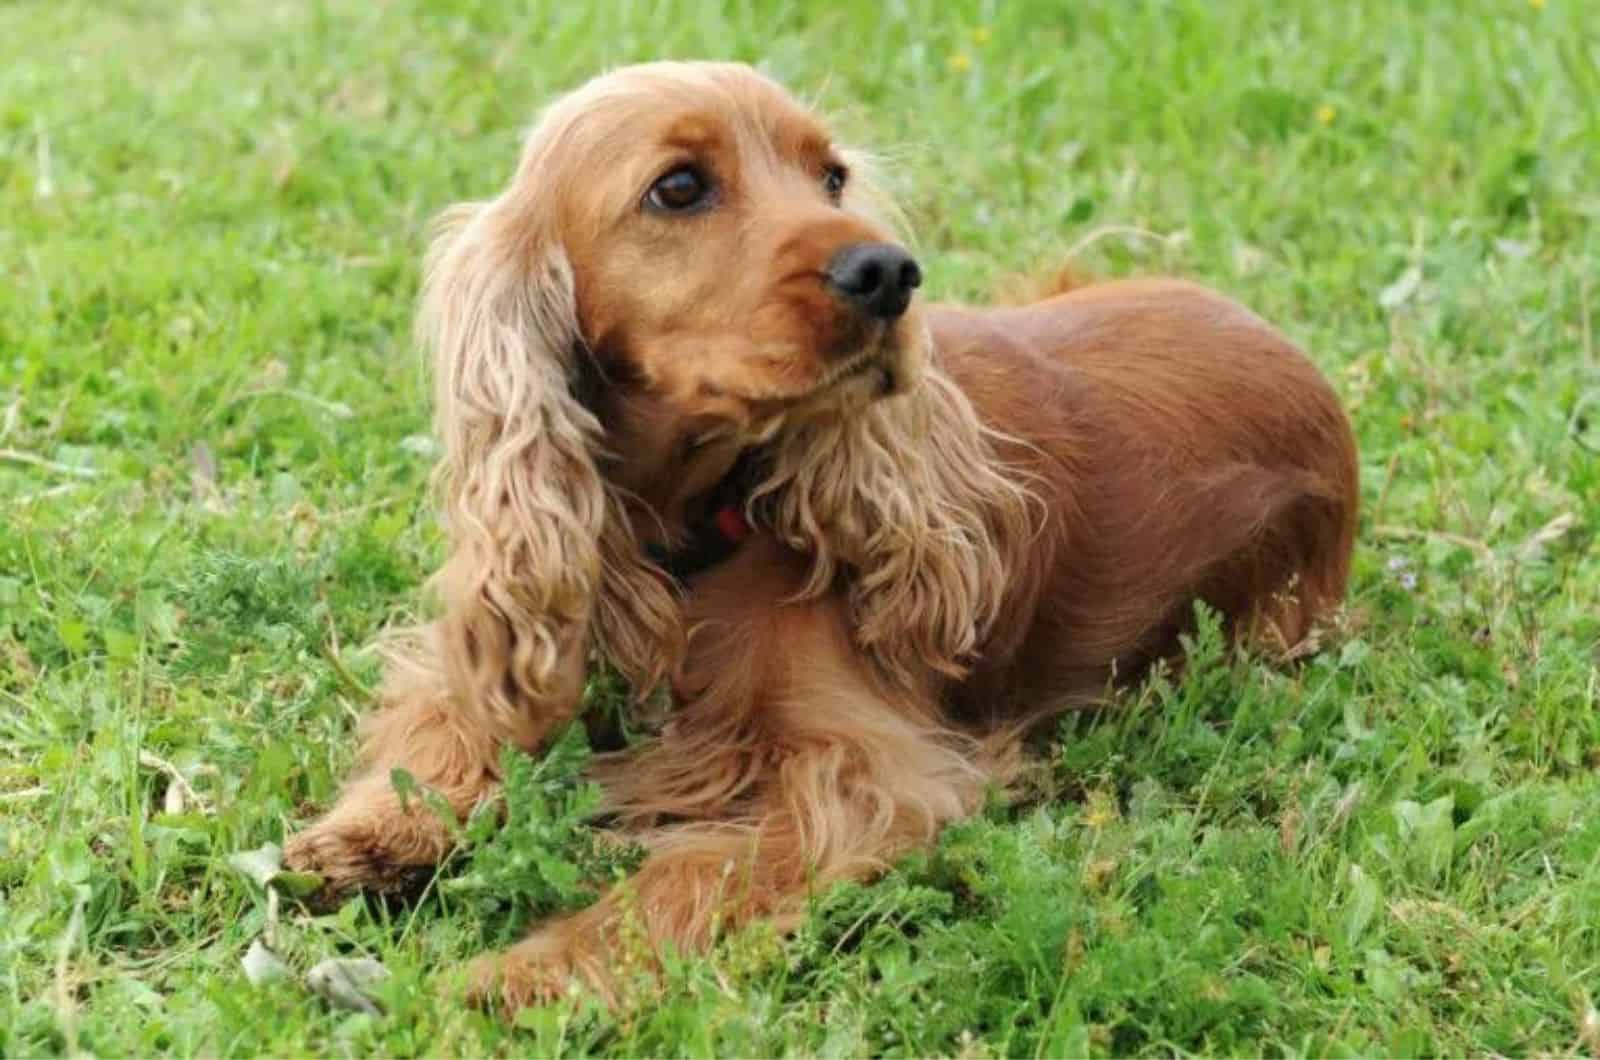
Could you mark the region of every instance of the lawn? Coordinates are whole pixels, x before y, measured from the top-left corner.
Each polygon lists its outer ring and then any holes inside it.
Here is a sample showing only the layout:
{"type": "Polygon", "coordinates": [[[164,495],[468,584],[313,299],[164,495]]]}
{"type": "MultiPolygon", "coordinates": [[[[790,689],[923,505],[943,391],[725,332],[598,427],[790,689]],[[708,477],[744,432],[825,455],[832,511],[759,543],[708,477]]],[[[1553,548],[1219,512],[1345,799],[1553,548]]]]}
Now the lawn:
{"type": "Polygon", "coordinates": [[[0,5],[0,1054],[1034,1055],[1215,1053],[1600,1055],[1600,275],[1600,5],[1577,0],[1084,0],[891,0],[887,3],[689,2],[14,0],[0,5]],[[441,555],[426,483],[432,453],[424,373],[409,328],[428,218],[450,202],[497,191],[540,102],[610,64],[668,55],[759,61],[892,164],[933,298],[978,299],[1010,274],[1073,262],[1094,275],[1176,272],[1226,290],[1285,328],[1324,368],[1351,412],[1362,447],[1363,517],[1348,617],[1323,654],[1290,670],[1235,656],[1201,635],[1192,670],[1062,726],[1028,787],[874,884],[822,893],[796,938],[747,931],[643,986],[633,1009],[611,1015],[576,997],[506,1025],[463,1007],[451,978],[469,956],[512,939],[538,911],[585,900],[564,870],[619,871],[584,854],[581,749],[522,773],[518,828],[471,837],[439,883],[409,907],[355,901],[321,919],[267,893],[228,859],[281,838],[335,792],[378,664],[367,647],[381,628],[427,608],[421,584],[441,555]],[[332,1007],[289,977],[252,986],[240,961],[265,933],[297,974],[326,956],[373,957],[389,968],[377,1015],[332,1007]]]}

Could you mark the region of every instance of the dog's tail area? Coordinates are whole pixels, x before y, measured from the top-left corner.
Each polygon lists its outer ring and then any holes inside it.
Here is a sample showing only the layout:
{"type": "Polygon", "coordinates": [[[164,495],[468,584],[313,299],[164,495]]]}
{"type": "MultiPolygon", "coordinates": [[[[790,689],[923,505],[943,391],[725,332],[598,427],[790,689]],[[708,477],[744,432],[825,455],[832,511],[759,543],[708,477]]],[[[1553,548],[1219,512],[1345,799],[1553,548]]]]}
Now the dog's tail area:
{"type": "MultiPolygon", "coordinates": [[[[1105,581],[1096,623],[1079,628],[1077,645],[1091,658],[1117,657],[1117,669],[1108,675],[1098,663],[1085,668],[1080,683],[1066,682],[1048,702],[1027,704],[1010,717],[989,719],[982,728],[985,751],[994,760],[1018,765],[1027,759],[1011,757],[1013,750],[1064,713],[1104,704],[1117,685],[1142,674],[1158,660],[1182,667],[1180,637],[1194,629],[1197,599],[1220,615],[1231,638],[1282,661],[1315,652],[1324,623],[1333,617],[1344,596],[1356,523],[1353,457],[1349,475],[1328,476],[1302,468],[1236,463],[1173,486],[1175,496],[1147,523],[1122,528],[1125,534],[1149,542],[1133,549],[1167,570],[1149,583],[1177,587],[1158,597],[1130,594],[1124,581],[1105,581]]],[[[996,776],[1018,775],[996,767],[996,776]]]]}
{"type": "MultiPolygon", "coordinates": [[[[1269,650],[1291,656],[1303,653],[1317,623],[1337,607],[1345,594],[1356,523],[1353,459],[1347,477],[1334,478],[1303,468],[1269,468],[1247,463],[1226,467],[1189,486],[1177,509],[1163,514],[1182,530],[1164,537],[1177,544],[1169,561],[1186,575],[1179,582],[1195,587],[1193,595],[1222,614],[1234,635],[1269,650]]],[[[1183,627],[1193,620],[1184,607],[1175,605],[1169,621],[1183,627]]]]}

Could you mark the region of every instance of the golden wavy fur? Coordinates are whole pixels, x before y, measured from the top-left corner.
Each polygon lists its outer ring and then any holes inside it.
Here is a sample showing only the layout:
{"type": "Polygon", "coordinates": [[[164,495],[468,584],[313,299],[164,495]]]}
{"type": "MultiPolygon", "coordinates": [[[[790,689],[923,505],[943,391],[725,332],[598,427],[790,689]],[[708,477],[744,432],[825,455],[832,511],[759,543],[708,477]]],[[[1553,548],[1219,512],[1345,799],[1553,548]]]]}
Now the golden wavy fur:
{"type": "Polygon", "coordinates": [[[289,842],[290,864],[322,873],[330,892],[403,889],[446,854],[451,836],[428,810],[401,804],[388,772],[402,766],[464,813],[497,792],[499,750],[506,741],[532,751],[578,711],[589,657],[601,655],[643,695],[668,687],[673,705],[659,736],[596,762],[617,825],[651,852],[628,886],[473,969],[474,992],[512,1007],[550,995],[577,977],[610,998],[627,923],[646,948],[705,946],[717,931],[761,916],[792,924],[812,888],[873,872],[975,807],[1017,760],[1016,736],[1030,721],[1101,698],[1109,686],[1173,656],[1197,598],[1221,610],[1234,632],[1293,648],[1342,597],[1354,531],[1357,473],[1352,436],[1334,395],[1309,361],[1265,323],[1217,294],[1172,280],[1066,285],[1032,305],[981,310],[921,305],[911,298],[921,272],[894,238],[861,160],[834,144],[821,120],[746,66],[659,63],[611,72],[553,104],[529,137],[512,182],[497,198],[448,210],[428,259],[419,332],[434,356],[448,558],[437,579],[442,616],[395,642],[381,710],[365,725],[362,766],[329,813],[289,842]],[[692,547],[732,487],[752,529],[723,561],[670,576],[657,559],[692,547]]]}

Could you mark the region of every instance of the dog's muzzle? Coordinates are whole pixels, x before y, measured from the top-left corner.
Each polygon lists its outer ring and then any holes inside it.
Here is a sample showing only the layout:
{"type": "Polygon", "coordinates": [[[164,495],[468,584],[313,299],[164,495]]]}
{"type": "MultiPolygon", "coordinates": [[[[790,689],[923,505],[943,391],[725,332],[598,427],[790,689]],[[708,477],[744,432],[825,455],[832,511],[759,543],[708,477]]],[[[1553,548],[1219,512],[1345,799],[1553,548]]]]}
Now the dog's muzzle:
{"type": "Polygon", "coordinates": [[[833,255],[823,272],[826,285],[838,296],[867,318],[888,323],[902,316],[909,305],[914,290],[920,286],[922,278],[920,267],[908,252],[896,245],[887,243],[857,243],[844,246],[833,255]]]}

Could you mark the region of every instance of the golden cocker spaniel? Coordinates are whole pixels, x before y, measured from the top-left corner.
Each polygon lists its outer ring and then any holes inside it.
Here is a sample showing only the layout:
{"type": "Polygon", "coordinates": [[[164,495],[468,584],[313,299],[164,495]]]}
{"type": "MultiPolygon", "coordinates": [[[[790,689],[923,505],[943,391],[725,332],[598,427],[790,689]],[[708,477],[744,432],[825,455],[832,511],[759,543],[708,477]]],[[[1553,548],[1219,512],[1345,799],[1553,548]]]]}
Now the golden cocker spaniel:
{"type": "Polygon", "coordinates": [[[595,762],[613,820],[649,853],[629,885],[475,966],[475,991],[513,1008],[582,981],[609,997],[625,921],[649,948],[707,946],[713,933],[761,917],[792,926],[815,887],[871,874],[973,809],[1016,761],[1017,737],[1031,722],[1088,702],[1176,653],[1197,599],[1220,611],[1234,635],[1294,647],[1343,597],[1357,513],[1357,457],[1349,424],[1328,384],[1302,352],[1251,312],[1201,287],[1161,278],[1086,285],[1022,307],[980,309],[918,304],[919,265],[893,237],[862,163],[835,143],[824,124],[772,82],[740,64],[656,63],[610,72],[554,103],[531,133],[509,187],[492,200],[449,209],[428,260],[420,327],[434,358],[449,557],[437,579],[444,610],[393,656],[380,710],[366,724],[361,768],[331,811],[289,842],[289,864],[322,874],[330,892],[397,889],[447,854],[452,836],[433,814],[392,791],[389,771],[401,766],[463,813],[497,792],[502,744],[534,750],[578,712],[590,655],[605,659],[641,694],[669,688],[673,709],[656,738],[595,762]]]}

